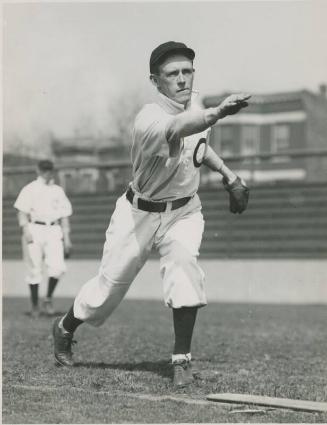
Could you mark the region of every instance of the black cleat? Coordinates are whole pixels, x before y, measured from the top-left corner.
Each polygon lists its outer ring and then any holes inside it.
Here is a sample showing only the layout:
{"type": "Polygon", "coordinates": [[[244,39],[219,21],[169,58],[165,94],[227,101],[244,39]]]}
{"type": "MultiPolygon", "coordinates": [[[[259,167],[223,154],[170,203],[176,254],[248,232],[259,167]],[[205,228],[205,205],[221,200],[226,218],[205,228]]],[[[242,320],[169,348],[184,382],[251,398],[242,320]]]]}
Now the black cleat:
{"type": "Polygon", "coordinates": [[[174,361],[173,364],[173,372],[174,370],[173,383],[174,387],[178,388],[182,388],[187,386],[192,383],[193,379],[192,369],[191,362],[183,359],[183,360],[174,361]]]}
{"type": "Polygon", "coordinates": [[[61,319],[60,317],[54,321],[53,326],[54,349],[54,353],[56,361],[61,365],[70,367],[74,366],[74,362],[72,357],[73,355],[71,348],[73,344],[77,342],[73,340],[73,333],[64,333],[59,326],[59,323],[61,319]]]}

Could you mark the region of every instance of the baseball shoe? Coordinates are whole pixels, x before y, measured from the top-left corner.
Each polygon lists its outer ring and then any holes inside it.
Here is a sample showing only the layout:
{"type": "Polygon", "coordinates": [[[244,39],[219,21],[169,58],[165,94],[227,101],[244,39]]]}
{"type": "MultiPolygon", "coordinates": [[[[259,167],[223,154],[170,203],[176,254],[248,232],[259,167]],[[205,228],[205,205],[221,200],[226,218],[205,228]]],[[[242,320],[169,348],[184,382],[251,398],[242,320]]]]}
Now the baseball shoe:
{"type": "Polygon", "coordinates": [[[53,308],[53,303],[51,298],[45,298],[43,302],[43,310],[47,316],[53,316],[55,313],[54,306],[53,308]]]}
{"type": "Polygon", "coordinates": [[[182,388],[192,383],[193,379],[192,368],[191,361],[186,360],[182,360],[174,361],[173,364],[173,385],[177,388],[182,388]]]}
{"type": "Polygon", "coordinates": [[[65,366],[70,366],[68,367],[74,366],[74,362],[72,357],[73,355],[71,348],[73,344],[77,342],[73,340],[73,333],[64,333],[59,326],[59,323],[61,319],[60,317],[54,321],[53,326],[54,351],[55,359],[60,365],[65,366]]]}
{"type": "Polygon", "coordinates": [[[32,307],[31,312],[30,310],[30,315],[32,319],[38,319],[40,316],[40,311],[38,307],[32,307]]]}

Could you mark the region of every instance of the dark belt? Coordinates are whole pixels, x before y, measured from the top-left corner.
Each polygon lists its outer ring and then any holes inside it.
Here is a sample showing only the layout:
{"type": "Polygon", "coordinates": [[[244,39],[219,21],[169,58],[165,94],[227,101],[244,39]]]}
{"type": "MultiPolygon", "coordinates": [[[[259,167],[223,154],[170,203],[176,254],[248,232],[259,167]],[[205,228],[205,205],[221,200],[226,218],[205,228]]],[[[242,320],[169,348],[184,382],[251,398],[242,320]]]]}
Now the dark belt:
{"type": "Polygon", "coordinates": [[[59,223],[56,221],[48,223],[40,221],[34,221],[31,223],[35,224],[44,225],[55,225],[59,223]]]}
{"type": "MultiPolygon", "coordinates": [[[[137,203],[138,210],[139,209],[149,212],[165,212],[167,207],[168,202],[156,202],[145,200],[141,198],[138,198],[137,203]]],[[[180,198],[171,202],[172,205],[171,210],[175,210],[185,205],[191,198],[192,197],[183,197],[185,198],[180,198]]],[[[133,204],[134,193],[132,189],[130,188],[129,188],[126,193],[126,197],[128,201],[132,204],[133,204]]]]}

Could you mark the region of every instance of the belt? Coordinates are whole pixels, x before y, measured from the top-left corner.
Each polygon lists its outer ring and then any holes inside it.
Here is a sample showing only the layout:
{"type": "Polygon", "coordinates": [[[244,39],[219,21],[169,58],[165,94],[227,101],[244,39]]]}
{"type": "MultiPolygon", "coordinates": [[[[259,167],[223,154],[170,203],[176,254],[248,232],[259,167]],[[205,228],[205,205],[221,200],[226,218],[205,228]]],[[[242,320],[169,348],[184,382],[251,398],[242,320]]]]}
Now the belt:
{"type": "Polygon", "coordinates": [[[49,223],[41,221],[34,221],[31,223],[35,224],[44,225],[54,225],[58,224],[58,221],[50,222],[49,223]]]}
{"type": "MultiPolygon", "coordinates": [[[[138,209],[149,212],[165,212],[169,202],[156,202],[145,200],[141,198],[137,198],[137,205],[138,209]]],[[[175,210],[185,205],[192,197],[184,197],[171,201],[171,210],[175,210]]],[[[134,193],[130,186],[126,193],[126,197],[129,202],[133,205],[134,193]]]]}

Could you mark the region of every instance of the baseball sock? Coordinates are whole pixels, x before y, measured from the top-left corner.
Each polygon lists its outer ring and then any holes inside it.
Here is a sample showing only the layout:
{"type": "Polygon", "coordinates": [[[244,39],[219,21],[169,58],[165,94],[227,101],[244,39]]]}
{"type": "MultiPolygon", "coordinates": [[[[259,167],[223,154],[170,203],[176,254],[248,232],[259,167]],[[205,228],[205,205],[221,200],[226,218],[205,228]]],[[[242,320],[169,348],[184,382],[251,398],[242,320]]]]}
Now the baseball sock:
{"type": "Polygon", "coordinates": [[[181,307],[183,308],[173,309],[173,318],[175,337],[174,354],[185,354],[190,353],[191,349],[191,344],[194,326],[196,318],[198,307],[181,307]]]}
{"type": "Polygon", "coordinates": [[[33,308],[37,308],[38,306],[38,292],[39,284],[30,284],[29,287],[30,287],[30,291],[32,306],[33,308]]]}
{"type": "Polygon", "coordinates": [[[54,277],[49,277],[48,283],[47,298],[51,298],[58,282],[58,279],[54,277]]]}
{"type": "Polygon", "coordinates": [[[59,327],[60,325],[62,326],[64,331],[71,333],[74,333],[76,329],[79,325],[83,323],[83,321],[79,319],[75,318],[73,308],[73,304],[70,309],[60,322],[59,327]]]}

